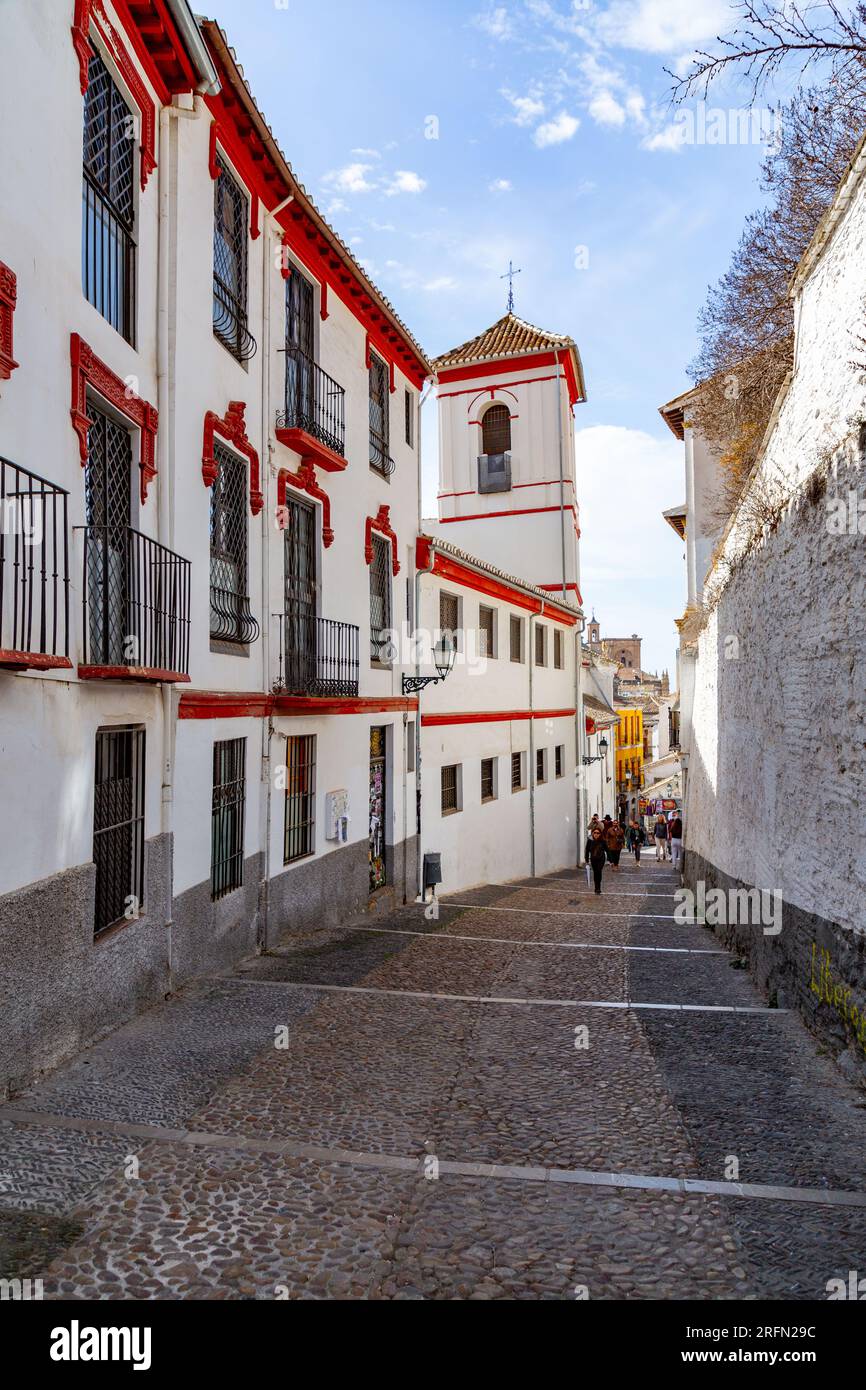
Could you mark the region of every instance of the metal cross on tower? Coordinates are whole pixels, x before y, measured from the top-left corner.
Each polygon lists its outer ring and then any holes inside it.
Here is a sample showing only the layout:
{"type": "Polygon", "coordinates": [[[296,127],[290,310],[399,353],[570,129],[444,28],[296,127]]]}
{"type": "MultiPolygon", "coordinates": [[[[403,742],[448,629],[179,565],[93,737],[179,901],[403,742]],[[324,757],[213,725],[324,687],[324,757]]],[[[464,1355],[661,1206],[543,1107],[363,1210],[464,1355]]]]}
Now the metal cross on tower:
{"type": "Polygon", "coordinates": [[[509,280],[508,312],[511,313],[514,309],[514,303],[513,280],[515,275],[522,273],[522,269],[514,270],[512,261],[509,261],[509,269],[507,273],[499,278],[509,280]]]}

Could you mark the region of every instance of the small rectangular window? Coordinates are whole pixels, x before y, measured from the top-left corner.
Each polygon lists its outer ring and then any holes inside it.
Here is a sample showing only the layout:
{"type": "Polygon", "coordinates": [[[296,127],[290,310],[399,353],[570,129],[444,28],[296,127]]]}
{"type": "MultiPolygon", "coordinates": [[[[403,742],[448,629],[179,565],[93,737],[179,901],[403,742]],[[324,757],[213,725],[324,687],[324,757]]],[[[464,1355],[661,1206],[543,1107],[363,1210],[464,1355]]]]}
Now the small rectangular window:
{"type": "Polygon", "coordinates": [[[316,735],[288,736],[287,743],[284,850],[284,863],[288,864],[314,854],[315,807],[316,735]]]}
{"type": "Polygon", "coordinates": [[[542,749],[536,750],[536,784],[544,784],[547,780],[547,757],[546,750],[542,749]]]}
{"type": "Polygon", "coordinates": [[[441,767],[441,810],[443,816],[460,810],[459,765],[451,765],[441,767]]]}
{"type": "Polygon", "coordinates": [[[481,606],[479,610],[479,654],[484,657],[495,658],[497,654],[496,633],[496,611],[490,608],[481,606]]]}
{"type": "Polygon", "coordinates": [[[369,373],[369,454],[371,467],[384,476],[390,477],[394,470],[394,463],[390,456],[389,395],[388,366],[379,358],[371,353],[369,373]]]}
{"type": "Polygon", "coordinates": [[[219,175],[214,184],[213,333],[238,361],[245,362],[254,355],[257,346],[247,327],[248,308],[247,301],[249,204],[245,195],[222,159],[218,159],[219,175]]]}
{"type": "Polygon", "coordinates": [[[535,662],[536,666],[543,667],[547,665],[547,629],[542,626],[537,626],[535,630],[535,662]]]}
{"type": "Polygon", "coordinates": [[[564,634],[558,629],[554,631],[554,665],[555,669],[564,669],[564,634]]]}
{"type": "Polygon", "coordinates": [[[456,596],[441,592],[440,599],[439,626],[443,635],[451,635],[452,641],[456,644],[459,627],[459,601],[456,596]]]}
{"type": "Polygon", "coordinates": [[[523,623],[520,618],[512,615],[510,618],[510,661],[519,663],[523,661],[523,645],[522,641],[523,631],[523,623]]]}
{"type": "Polygon", "coordinates": [[[143,729],[113,728],[98,731],[96,737],[93,832],[93,858],[96,868],[94,936],[98,937],[110,927],[125,920],[131,906],[136,916],[141,916],[144,887],[144,797],[145,733],[143,729]]]}
{"type": "Polygon", "coordinates": [[[496,799],[497,794],[496,785],[496,761],[493,757],[481,760],[481,798],[482,804],[496,799]]]}
{"type": "Polygon", "coordinates": [[[217,441],[213,450],[217,473],[210,491],[210,635],[213,640],[249,644],[258,636],[258,623],[252,616],[247,588],[248,581],[247,545],[248,480],[247,463],[217,441]]]}
{"type": "Polygon", "coordinates": [[[414,720],[407,723],[407,772],[411,773],[416,771],[416,725],[414,720]]]}
{"type": "Polygon", "coordinates": [[[555,772],[556,778],[562,778],[564,775],[564,756],[565,750],[563,745],[558,745],[555,749],[555,772]]]}
{"type": "Polygon", "coordinates": [[[82,286],[85,297],[129,343],[135,344],[135,267],[136,249],[133,233],[135,214],[135,177],[138,148],[134,136],[134,120],[131,112],[100,56],[91,52],[88,68],[88,84],[84,99],[83,124],[82,263],[82,286]]]}
{"type": "Polygon", "coordinates": [[[214,901],[243,886],[245,807],[245,772],[246,738],[214,742],[213,769],[211,890],[214,901]]]}
{"type": "Polygon", "coordinates": [[[405,437],[406,443],[410,448],[414,446],[414,430],[413,426],[414,404],[412,393],[407,388],[404,392],[405,410],[405,437]]]}
{"type": "Polygon", "coordinates": [[[511,782],[512,792],[517,792],[524,788],[524,753],[513,753],[511,759],[511,782]]]}

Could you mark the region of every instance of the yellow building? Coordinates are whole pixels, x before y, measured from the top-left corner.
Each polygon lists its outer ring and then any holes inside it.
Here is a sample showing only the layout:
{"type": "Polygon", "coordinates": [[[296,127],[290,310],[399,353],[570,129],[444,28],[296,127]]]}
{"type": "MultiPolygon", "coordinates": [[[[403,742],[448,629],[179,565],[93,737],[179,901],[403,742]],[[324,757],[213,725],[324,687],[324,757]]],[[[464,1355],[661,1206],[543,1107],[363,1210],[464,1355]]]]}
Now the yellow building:
{"type": "Polygon", "coordinates": [[[639,790],[643,785],[644,739],[643,726],[643,712],[641,708],[617,708],[618,722],[616,733],[616,780],[618,797],[625,797],[639,790]]]}

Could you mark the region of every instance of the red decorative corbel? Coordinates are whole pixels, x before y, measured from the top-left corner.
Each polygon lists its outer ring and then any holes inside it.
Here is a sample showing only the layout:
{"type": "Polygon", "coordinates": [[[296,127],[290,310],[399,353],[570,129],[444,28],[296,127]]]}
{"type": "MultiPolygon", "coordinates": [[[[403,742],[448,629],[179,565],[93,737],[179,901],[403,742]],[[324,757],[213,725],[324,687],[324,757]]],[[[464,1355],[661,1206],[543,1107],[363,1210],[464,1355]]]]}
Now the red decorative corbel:
{"type": "Polygon", "coordinates": [[[330,499],[317,482],[314,465],[306,460],[296,474],[286,469],[281,469],[278,474],[277,485],[277,499],[278,511],[286,507],[286,488],[287,484],[307,494],[322,504],[322,536],[324,548],[329,548],[334,540],[334,532],[331,525],[330,499]]]}
{"type": "Polygon", "coordinates": [[[323,322],[329,318],[328,296],[328,284],[327,280],[323,279],[320,285],[320,317],[323,322]]]}
{"type": "Polygon", "coordinates": [[[250,190],[250,206],[251,210],[250,219],[250,235],[252,240],[256,240],[260,236],[261,230],[259,222],[259,200],[257,195],[254,191],[250,190]]]}
{"type": "Polygon", "coordinates": [[[17,279],[15,273],[4,263],[0,262],[0,379],[9,379],[13,370],[19,365],[13,356],[13,317],[17,299],[17,279]]]}
{"type": "Polygon", "coordinates": [[[381,505],[376,517],[367,517],[365,528],[365,559],[368,566],[372,564],[374,555],[372,537],[373,530],[388,538],[391,543],[393,576],[397,576],[400,570],[400,564],[398,558],[398,540],[390,524],[390,505],[381,505]]]}
{"type": "Polygon", "coordinates": [[[220,176],[220,167],[217,158],[217,138],[218,134],[217,125],[217,121],[211,123],[209,134],[209,143],[208,166],[210,175],[213,180],[217,180],[220,176]]]}
{"type": "Polygon", "coordinates": [[[257,516],[263,508],[263,496],[261,490],[259,456],[245,433],[245,402],[231,401],[224,417],[220,418],[212,411],[206,412],[204,420],[202,466],[202,475],[205,486],[210,488],[216,480],[218,468],[214,455],[214,439],[215,433],[230,443],[248,459],[250,474],[250,508],[253,516],[257,516]]]}
{"type": "Polygon", "coordinates": [[[75,0],[73,23],[71,29],[72,40],[79,64],[80,88],[82,96],[86,93],[88,87],[90,50],[89,33],[91,13],[95,0],[75,0]]]}
{"type": "Polygon", "coordinates": [[[71,419],[79,440],[79,453],[82,466],[88,463],[88,430],[91,423],[87,413],[87,390],[88,386],[134,424],[140,432],[140,494],[142,505],[146,502],[150,482],[156,477],[155,450],[158,421],[158,412],[151,404],[144,400],[123,380],[95,355],[90,347],[77,333],[72,333],[70,343],[72,395],[71,419]]]}

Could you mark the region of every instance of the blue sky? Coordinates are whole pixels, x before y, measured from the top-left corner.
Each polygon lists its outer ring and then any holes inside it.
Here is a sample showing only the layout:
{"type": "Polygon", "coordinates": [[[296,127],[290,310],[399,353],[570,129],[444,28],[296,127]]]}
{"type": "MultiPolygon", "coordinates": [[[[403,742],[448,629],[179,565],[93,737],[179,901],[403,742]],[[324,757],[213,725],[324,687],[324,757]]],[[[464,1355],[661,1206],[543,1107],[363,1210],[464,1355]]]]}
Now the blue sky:
{"type": "MultiPolygon", "coordinates": [[[[266,116],[297,174],[431,356],[470,338],[505,312],[507,289],[500,277],[511,259],[523,270],[514,283],[519,315],[577,340],[585,366],[589,399],[576,413],[584,598],[610,635],[643,634],[645,666],[675,668],[675,618],[684,607],[684,549],[659,514],[683,499],[682,453],[656,409],[689,385],[685,369],[696,347],[695,322],[707,288],[725,269],[747,213],[759,203],[760,139],[690,144],[669,104],[668,67],[681,68],[691,53],[731,26],[729,0],[506,0],[503,4],[469,0],[212,0],[212,15],[221,22],[266,116]]],[[[427,406],[425,432],[425,513],[433,512],[436,487],[435,407],[427,406]]],[[[707,104],[714,109],[737,105],[736,92],[715,91],[707,104]]]]}

